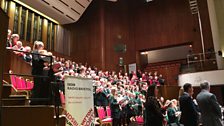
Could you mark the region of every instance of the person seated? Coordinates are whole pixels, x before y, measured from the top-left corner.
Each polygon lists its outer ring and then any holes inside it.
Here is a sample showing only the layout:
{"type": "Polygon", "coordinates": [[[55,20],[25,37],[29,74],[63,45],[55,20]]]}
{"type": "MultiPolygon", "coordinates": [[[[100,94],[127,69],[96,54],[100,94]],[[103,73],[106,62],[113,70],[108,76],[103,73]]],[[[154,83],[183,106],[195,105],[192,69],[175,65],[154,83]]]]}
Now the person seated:
{"type": "Polygon", "coordinates": [[[20,38],[18,34],[12,34],[11,37],[11,46],[9,47],[12,47],[16,45],[17,44],[17,40],[18,42],[20,38]]]}
{"type": "Polygon", "coordinates": [[[176,109],[176,107],[173,99],[172,101],[170,101],[167,109],[168,123],[170,125],[172,125],[174,123],[178,126],[180,126],[179,119],[178,117],[180,116],[180,111],[179,113],[176,109]]]}
{"type": "Polygon", "coordinates": [[[16,45],[13,46],[12,49],[17,50],[18,50],[22,51],[23,49],[23,45],[21,41],[17,41],[16,45]]]}
{"type": "Polygon", "coordinates": [[[17,44],[11,48],[14,50],[19,50],[17,51],[13,51],[15,52],[14,53],[20,56],[22,56],[22,52],[17,52],[20,51],[23,51],[24,49],[23,45],[21,41],[17,41],[17,44]]]}
{"type": "Polygon", "coordinates": [[[27,62],[31,62],[32,58],[32,55],[30,54],[31,52],[31,47],[27,46],[25,47],[24,48],[24,53],[22,53],[23,59],[24,60],[27,62]]]}

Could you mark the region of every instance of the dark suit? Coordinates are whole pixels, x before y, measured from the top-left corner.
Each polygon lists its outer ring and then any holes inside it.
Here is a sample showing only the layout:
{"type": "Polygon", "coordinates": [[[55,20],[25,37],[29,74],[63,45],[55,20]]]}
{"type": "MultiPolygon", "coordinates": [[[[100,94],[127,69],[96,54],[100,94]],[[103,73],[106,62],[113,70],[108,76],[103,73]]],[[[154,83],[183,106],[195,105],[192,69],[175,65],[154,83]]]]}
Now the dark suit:
{"type": "Polygon", "coordinates": [[[116,98],[112,95],[111,94],[109,101],[110,99],[110,103],[111,115],[112,119],[113,117],[112,124],[114,126],[120,126],[121,125],[120,120],[121,112],[117,99],[114,99],[116,98]]]}
{"type": "Polygon", "coordinates": [[[215,95],[205,90],[203,90],[197,95],[197,99],[196,97],[200,110],[201,110],[201,115],[203,126],[222,126],[221,119],[222,114],[221,113],[221,108],[219,107],[219,103],[218,103],[215,95]]]}
{"type": "Polygon", "coordinates": [[[182,96],[181,96],[179,100],[180,104],[180,111],[182,112],[181,117],[181,123],[185,124],[183,125],[186,126],[198,126],[198,113],[197,108],[191,97],[188,93],[184,92],[182,96]]]}

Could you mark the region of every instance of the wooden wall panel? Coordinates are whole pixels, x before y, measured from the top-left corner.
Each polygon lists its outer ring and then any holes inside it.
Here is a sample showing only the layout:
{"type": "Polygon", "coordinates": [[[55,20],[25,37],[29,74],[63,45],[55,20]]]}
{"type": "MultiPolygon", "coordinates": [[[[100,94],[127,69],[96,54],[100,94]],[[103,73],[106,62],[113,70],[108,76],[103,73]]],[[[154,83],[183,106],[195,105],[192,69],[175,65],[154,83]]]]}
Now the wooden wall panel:
{"type": "Polygon", "coordinates": [[[100,41],[104,41],[105,40],[101,40],[100,34],[101,34],[99,25],[100,27],[99,5],[99,1],[93,1],[91,6],[88,7],[88,12],[85,12],[81,19],[76,23],[74,24],[65,25],[62,27],[66,28],[71,31],[71,37],[72,41],[71,46],[71,52],[70,54],[71,56],[74,60],[75,61],[79,63],[87,63],[93,66],[94,65],[100,68],[102,67],[102,58],[101,52],[102,54],[102,49],[100,41]]]}
{"type": "Polygon", "coordinates": [[[200,12],[201,17],[202,21],[202,25],[203,35],[205,47],[205,51],[209,51],[209,49],[212,49],[214,52],[213,37],[212,39],[211,25],[209,17],[208,7],[207,3],[208,5],[207,1],[202,0],[198,0],[200,12]]]}
{"type": "Polygon", "coordinates": [[[15,8],[16,6],[15,2],[11,1],[10,2],[9,7],[10,5],[8,14],[10,19],[9,22],[8,30],[9,28],[12,32],[13,31],[14,21],[15,8]]]}
{"type": "Polygon", "coordinates": [[[152,64],[150,64],[143,70],[145,71],[154,73],[156,71],[159,73],[157,74],[162,74],[164,79],[165,79],[165,85],[178,85],[177,80],[178,80],[178,76],[180,73],[180,67],[182,66],[180,66],[183,61],[179,60],[181,61],[176,61],[164,62],[152,64]]]}
{"type": "MultiPolygon", "coordinates": [[[[6,55],[5,46],[6,48],[7,35],[7,31],[8,21],[9,19],[6,13],[0,8],[0,17],[1,21],[0,26],[0,34],[1,32],[0,39],[0,55],[1,59],[0,60],[0,92],[2,92],[2,85],[4,84],[2,84],[4,69],[4,64],[6,63],[5,60],[7,58],[6,55]]],[[[1,100],[2,93],[0,93],[0,98],[1,100]]],[[[1,106],[1,101],[0,104],[1,106]]]]}
{"type": "Polygon", "coordinates": [[[4,8],[4,4],[3,6],[4,0],[0,0],[0,7],[3,8],[4,8]]]}
{"type": "Polygon", "coordinates": [[[179,93],[180,87],[178,86],[168,86],[164,85],[166,86],[160,86],[158,87],[159,91],[159,95],[163,97],[167,100],[167,99],[171,100],[174,99],[178,99],[179,97],[179,93]]]}
{"type": "MultiPolygon", "coordinates": [[[[200,37],[200,34],[197,15],[192,15],[190,10],[188,1],[174,0],[158,0],[147,3],[143,0],[124,0],[115,2],[111,2],[102,0],[96,0],[98,1],[93,1],[79,21],[73,24],[63,26],[71,31],[71,41],[72,43],[70,48],[71,52],[71,56],[75,61],[84,63],[86,62],[91,65],[95,65],[100,68],[111,70],[117,70],[121,68],[118,65],[119,57],[123,57],[124,61],[124,64],[135,63],[135,62],[140,63],[138,56],[139,51],[146,50],[151,50],[185,44],[191,42],[193,46],[193,52],[195,53],[202,52],[200,37]],[[122,43],[126,45],[127,49],[126,53],[118,53],[114,51],[114,46],[119,43],[122,43]]],[[[213,48],[211,30],[208,17],[207,2],[202,0],[199,1],[202,23],[206,49],[213,48]]]]}
{"type": "Polygon", "coordinates": [[[2,126],[55,126],[54,121],[54,107],[42,106],[4,106],[1,111],[3,116],[1,118],[2,121],[1,122],[2,126]]]}
{"type": "MultiPolygon", "coordinates": [[[[13,52],[9,50],[8,51],[7,49],[6,54],[9,58],[8,57],[6,61],[5,59],[4,72],[5,73],[6,73],[4,76],[4,80],[5,80],[10,83],[10,80],[9,75],[6,75],[9,71],[10,70],[11,70],[14,72],[12,73],[19,74],[31,75],[32,67],[29,63],[26,62],[20,57],[13,52]]],[[[28,77],[24,76],[25,80],[26,79],[34,80],[33,79],[32,77],[28,77]]]]}
{"type": "MultiPolygon", "coordinates": [[[[197,21],[193,15],[191,14],[188,1],[172,0],[159,0],[152,2],[143,4],[143,3],[132,5],[136,8],[134,8],[135,12],[133,15],[135,15],[135,25],[134,23],[135,29],[135,36],[137,44],[136,47],[139,50],[146,50],[155,48],[159,48],[174,45],[183,44],[187,42],[191,42],[196,43],[195,46],[201,46],[199,41],[198,38],[200,34],[196,31],[193,30],[198,28],[197,27],[197,21]]],[[[201,48],[196,48],[199,49],[201,48]]]]}
{"type": "Polygon", "coordinates": [[[130,10],[129,6],[127,1],[120,1],[116,3],[110,2],[105,2],[105,39],[106,43],[105,47],[106,51],[106,68],[110,70],[114,70],[118,71],[118,70],[123,68],[119,66],[119,58],[122,57],[124,61],[124,64],[127,65],[131,63],[135,63],[136,62],[135,51],[135,43],[132,38],[133,31],[131,26],[132,24],[132,20],[130,20],[132,16],[129,12],[130,10]],[[126,45],[126,52],[116,52],[115,50],[115,46],[119,44],[123,44],[126,45]]]}
{"type": "Polygon", "coordinates": [[[43,19],[43,23],[42,26],[43,24],[42,31],[42,42],[43,42],[46,47],[47,45],[47,38],[48,28],[47,30],[48,26],[48,20],[47,19],[43,19]]]}

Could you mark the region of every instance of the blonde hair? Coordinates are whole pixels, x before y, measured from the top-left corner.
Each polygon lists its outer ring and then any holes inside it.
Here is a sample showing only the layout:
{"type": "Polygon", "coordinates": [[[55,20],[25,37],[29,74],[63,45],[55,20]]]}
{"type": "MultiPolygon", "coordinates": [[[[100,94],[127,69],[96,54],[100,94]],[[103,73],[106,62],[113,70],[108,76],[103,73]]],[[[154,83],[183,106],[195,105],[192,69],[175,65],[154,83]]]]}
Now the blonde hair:
{"type": "Polygon", "coordinates": [[[35,41],[33,46],[33,50],[37,50],[41,47],[44,47],[44,43],[40,41],[35,41]]]}
{"type": "Polygon", "coordinates": [[[23,45],[21,41],[17,41],[17,43],[15,44],[22,46],[23,45]]]}
{"type": "Polygon", "coordinates": [[[16,37],[18,37],[19,40],[19,35],[17,34],[12,34],[11,37],[12,39],[16,37]]]}

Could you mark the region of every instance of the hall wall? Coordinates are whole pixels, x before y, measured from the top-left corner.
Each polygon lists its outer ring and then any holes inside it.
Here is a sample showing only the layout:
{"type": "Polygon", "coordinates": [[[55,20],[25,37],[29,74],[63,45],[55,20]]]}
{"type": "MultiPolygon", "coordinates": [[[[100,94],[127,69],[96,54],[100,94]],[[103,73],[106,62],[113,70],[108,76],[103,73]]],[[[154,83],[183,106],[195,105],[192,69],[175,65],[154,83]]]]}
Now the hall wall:
{"type": "MultiPolygon", "coordinates": [[[[97,67],[109,70],[117,70],[122,68],[118,65],[120,57],[123,57],[125,66],[126,64],[138,62],[140,61],[136,61],[139,51],[150,50],[168,47],[190,43],[192,44],[194,53],[202,52],[198,19],[197,15],[191,15],[190,9],[188,1],[172,0],[157,0],[147,3],[142,0],[119,0],[116,2],[111,2],[102,0],[92,1],[92,5],[88,7],[87,10],[78,22],[64,26],[66,28],[71,30],[71,37],[70,56],[78,62],[87,63],[91,65],[96,65],[97,67]],[[120,43],[125,44],[127,51],[124,53],[115,52],[114,47],[120,43]]],[[[203,31],[204,35],[205,49],[213,48],[212,37],[207,6],[207,2],[203,0],[198,0],[201,16],[203,31]]]]}

